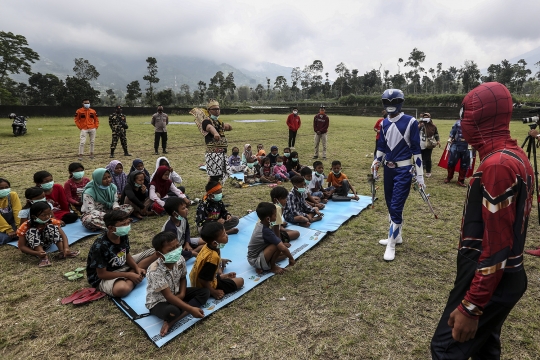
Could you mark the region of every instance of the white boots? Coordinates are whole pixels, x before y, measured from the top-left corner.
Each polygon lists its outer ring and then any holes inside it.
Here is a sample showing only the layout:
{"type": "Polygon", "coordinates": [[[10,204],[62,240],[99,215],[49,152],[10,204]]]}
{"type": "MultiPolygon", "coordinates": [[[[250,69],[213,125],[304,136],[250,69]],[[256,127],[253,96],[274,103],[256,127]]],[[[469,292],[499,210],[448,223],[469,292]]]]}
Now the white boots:
{"type": "Polygon", "coordinates": [[[397,224],[390,222],[389,232],[388,239],[379,240],[379,244],[386,245],[386,249],[383,258],[386,261],[390,261],[394,260],[395,256],[395,247],[397,243],[402,244],[402,238],[401,234],[402,224],[397,224]]]}

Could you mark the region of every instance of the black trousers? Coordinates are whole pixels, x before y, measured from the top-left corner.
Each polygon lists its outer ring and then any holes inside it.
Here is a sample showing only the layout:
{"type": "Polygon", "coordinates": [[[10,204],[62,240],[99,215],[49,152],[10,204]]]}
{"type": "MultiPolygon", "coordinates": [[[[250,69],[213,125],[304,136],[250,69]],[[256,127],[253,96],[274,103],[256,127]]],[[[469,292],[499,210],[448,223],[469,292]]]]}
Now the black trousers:
{"type": "MultiPolygon", "coordinates": [[[[160,302],[150,309],[150,313],[166,321],[166,322],[170,322],[177,319],[184,312],[180,308],[167,302],[160,302]]],[[[202,288],[186,287],[186,294],[183,301],[190,305],[194,307],[200,307],[204,305],[210,296],[210,290],[206,288],[202,288]]]]}
{"type": "Polygon", "coordinates": [[[432,154],[432,150],[434,149],[427,149],[427,148],[421,150],[422,160],[423,161],[426,172],[427,173],[431,173],[432,167],[432,158],[431,160],[432,154]]]}
{"type": "Polygon", "coordinates": [[[525,291],[527,286],[527,278],[524,270],[511,273],[505,272],[489,303],[485,307],[479,321],[478,329],[474,338],[463,343],[455,341],[452,337],[452,329],[448,325],[449,316],[461,302],[469,288],[478,264],[477,262],[473,261],[458,253],[458,268],[454,288],[450,293],[448,301],[431,342],[432,359],[449,360],[470,359],[499,359],[501,352],[500,335],[502,326],[508,315],[525,291]]]}
{"type": "Polygon", "coordinates": [[[155,138],[154,145],[154,149],[157,151],[159,147],[160,137],[161,139],[162,145],[162,149],[165,150],[166,150],[167,146],[167,132],[155,132],[155,138]]]}
{"type": "Polygon", "coordinates": [[[288,146],[290,147],[294,147],[295,145],[295,141],[297,133],[297,131],[293,131],[289,129],[289,135],[288,146]]]}

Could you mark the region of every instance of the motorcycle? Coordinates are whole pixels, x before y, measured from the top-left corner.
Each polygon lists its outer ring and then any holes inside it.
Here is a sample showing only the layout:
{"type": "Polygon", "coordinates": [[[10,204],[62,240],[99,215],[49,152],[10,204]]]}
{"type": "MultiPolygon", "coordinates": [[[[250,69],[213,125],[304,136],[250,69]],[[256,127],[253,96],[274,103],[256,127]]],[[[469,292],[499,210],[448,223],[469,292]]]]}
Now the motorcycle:
{"type": "Polygon", "coordinates": [[[9,115],[11,116],[9,117],[13,119],[12,127],[13,129],[13,133],[15,137],[25,135],[27,132],[26,122],[27,123],[26,117],[22,116],[17,116],[14,114],[9,115]]]}

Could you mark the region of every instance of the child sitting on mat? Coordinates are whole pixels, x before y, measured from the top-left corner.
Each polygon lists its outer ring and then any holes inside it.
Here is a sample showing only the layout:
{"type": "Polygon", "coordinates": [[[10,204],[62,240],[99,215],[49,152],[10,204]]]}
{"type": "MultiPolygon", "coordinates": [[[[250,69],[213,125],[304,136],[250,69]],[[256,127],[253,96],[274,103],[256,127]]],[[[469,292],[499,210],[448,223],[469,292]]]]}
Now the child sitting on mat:
{"type": "Polygon", "coordinates": [[[17,231],[19,250],[27,254],[38,257],[40,261],[38,265],[40,268],[52,265],[47,255],[47,251],[52,244],[56,244],[60,252],[60,259],[73,258],[79,255],[80,251],[71,251],[68,244],[68,239],[61,227],[61,221],[53,218],[53,212],[48,203],[44,202],[38,202],[30,206],[29,219],[20,226],[17,231]]]}
{"type": "Polygon", "coordinates": [[[152,201],[150,201],[148,188],[144,185],[145,175],[143,171],[135,170],[129,174],[127,183],[124,188],[124,190],[120,198],[120,204],[127,204],[133,206],[133,211],[132,215],[139,219],[143,219],[144,216],[152,215],[154,212],[150,211],[149,208],[152,201]]]}
{"type": "Polygon", "coordinates": [[[95,240],[90,249],[88,254],[86,271],[89,284],[93,287],[113,297],[125,297],[132,291],[134,287],[142,281],[146,273],[146,270],[151,263],[158,259],[158,256],[153,249],[148,249],[138,254],[132,256],[129,239],[128,235],[131,229],[129,214],[121,210],[111,210],[106,213],[103,220],[107,230],[103,233],[95,240]]]}
{"type": "Polygon", "coordinates": [[[302,177],[303,177],[306,185],[306,190],[304,193],[304,199],[305,197],[307,203],[313,207],[316,207],[321,210],[326,206],[322,203],[320,198],[315,196],[312,196],[310,189],[310,184],[312,180],[312,170],[307,167],[303,167],[300,172],[302,177]]]}
{"type": "Polygon", "coordinates": [[[116,184],[117,192],[118,196],[120,197],[124,189],[127,182],[127,174],[123,170],[123,164],[118,160],[112,160],[106,167],[112,177],[112,181],[115,186],[116,184]]]}
{"type": "Polygon", "coordinates": [[[262,202],[257,205],[256,213],[260,220],[255,226],[247,250],[247,257],[248,263],[256,269],[257,274],[261,274],[264,271],[270,271],[276,274],[282,274],[286,269],[279,267],[276,263],[286,258],[289,258],[289,266],[293,266],[295,261],[288,248],[290,243],[284,244],[281,239],[271,230],[270,226],[276,222],[277,218],[276,205],[266,202],[262,202]]]}
{"type": "Polygon", "coordinates": [[[149,189],[150,177],[150,175],[148,171],[145,167],[143,161],[140,159],[134,159],[129,173],[131,173],[136,170],[140,171],[144,173],[144,184],[147,189],[149,189]]]}
{"type": "Polygon", "coordinates": [[[272,229],[276,235],[286,242],[298,239],[300,235],[299,231],[284,228],[288,225],[283,219],[282,215],[283,209],[286,205],[289,192],[285,188],[281,186],[276,186],[271,190],[270,195],[272,201],[276,208],[276,219],[272,227],[272,229]]]}
{"type": "Polygon", "coordinates": [[[206,186],[206,192],[202,202],[200,202],[197,208],[196,221],[199,233],[204,225],[209,222],[217,222],[221,224],[225,227],[227,234],[235,234],[239,231],[236,227],[239,222],[239,218],[230,214],[222,201],[222,187],[220,183],[216,181],[209,181],[206,186]]]}
{"type": "Polygon", "coordinates": [[[68,165],[69,178],[64,185],[64,191],[68,202],[72,210],[80,214],[82,205],[82,194],[87,183],[90,182],[90,179],[84,176],[84,167],[81,163],[75,162],[68,165]]]}
{"type": "Polygon", "coordinates": [[[320,198],[322,203],[327,203],[327,200],[330,196],[328,191],[324,187],[324,182],[325,178],[324,171],[324,166],[322,162],[317,160],[313,164],[313,169],[315,170],[312,176],[312,179],[308,187],[312,195],[320,198]]]}
{"type": "Polygon", "coordinates": [[[260,180],[261,183],[277,183],[280,181],[273,175],[273,170],[271,165],[271,161],[269,157],[268,157],[263,160],[263,164],[259,170],[260,180]]]}
{"type": "Polygon", "coordinates": [[[296,151],[292,151],[294,152],[290,153],[290,157],[287,162],[286,165],[287,171],[289,175],[289,179],[295,176],[301,176],[300,172],[303,166],[301,165],[299,161],[298,154],[296,151]]]}
{"type": "Polygon", "coordinates": [[[271,148],[271,152],[269,153],[267,157],[269,158],[271,162],[271,166],[275,166],[276,162],[277,162],[277,158],[279,155],[277,146],[273,145],[271,148]]]}
{"type": "Polygon", "coordinates": [[[146,277],[148,281],[147,285],[146,306],[152,315],[164,320],[160,333],[161,336],[165,336],[176,322],[189,314],[196,318],[203,318],[205,314],[202,308],[210,296],[210,290],[206,288],[187,287],[186,275],[187,271],[185,260],[181,254],[182,248],[176,236],[170,232],[159,232],[152,240],[152,245],[159,258],[148,267],[146,277]]]}
{"type": "Polygon", "coordinates": [[[262,162],[266,157],[266,152],[264,149],[263,144],[259,144],[258,143],[257,148],[258,151],[256,155],[260,166],[261,164],[262,166],[262,162]]]}
{"type": "Polygon", "coordinates": [[[303,196],[306,189],[306,185],[303,177],[299,176],[294,176],[291,180],[293,188],[288,194],[287,201],[283,214],[284,218],[287,222],[294,223],[300,226],[309,227],[312,222],[321,220],[323,216],[315,206],[315,208],[307,204],[303,196]]]}
{"type": "Polygon", "coordinates": [[[274,175],[275,176],[277,180],[286,182],[289,181],[289,176],[286,167],[283,163],[283,158],[282,156],[278,156],[276,161],[277,161],[275,166],[273,167],[274,175]]]}
{"type": "Polygon", "coordinates": [[[243,286],[244,280],[240,277],[236,277],[236,273],[232,272],[227,274],[223,273],[223,269],[230,260],[225,259],[221,259],[220,252],[221,244],[225,245],[228,241],[228,236],[222,223],[215,222],[207,222],[200,231],[200,236],[206,243],[198,254],[190,274],[190,284],[199,288],[206,288],[210,290],[210,295],[216,299],[221,299],[226,294],[234,292],[243,286]]]}
{"type": "Polygon", "coordinates": [[[54,184],[53,177],[48,171],[38,171],[32,176],[37,187],[41,187],[44,191],[47,201],[52,205],[54,217],[59,220],[60,220],[65,224],[75,223],[79,218],[78,214],[71,212],[65,193],[63,186],[59,184],[54,184]]]}
{"type": "Polygon", "coordinates": [[[332,171],[328,176],[327,181],[329,186],[328,190],[330,196],[336,195],[340,197],[347,197],[350,191],[352,191],[354,195],[351,199],[359,200],[356,191],[350,182],[345,174],[341,172],[341,162],[335,159],[332,163],[332,171]]]}
{"type": "Polygon", "coordinates": [[[48,203],[44,193],[43,189],[39,187],[32,187],[25,190],[25,194],[26,202],[25,204],[19,212],[18,216],[20,219],[20,224],[21,224],[29,219],[29,214],[31,206],[35,203],[39,202],[43,202],[47,203],[52,210],[52,204],[48,203]]]}
{"type": "Polygon", "coordinates": [[[230,168],[231,173],[243,172],[246,166],[242,165],[241,158],[239,155],[239,148],[237,147],[233,147],[232,150],[232,154],[228,159],[227,161],[230,168]]]}
{"type": "Polygon", "coordinates": [[[247,163],[247,165],[245,169],[244,170],[244,182],[247,184],[254,184],[260,181],[259,180],[259,179],[257,170],[255,166],[256,162],[250,162],[252,163],[247,163]]]}
{"type": "Polygon", "coordinates": [[[287,147],[283,149],[283,162],[286,167],[287,163],[290,159],[291,151],[289,147],[287,147]]]}
{"type": "Polygon", "coordinates": [[[246,164],[253,163],[257,162],[257,158],[252,152],[252,148],[250,144],[245,144],[244,147],[244,151],[242,155],[242,164],[246,164]]]}
{"type": "Polygon", "coordinates": [[[185,260],[197,255],[204,244],[204,241],[198,238],[190,238],[190,232],[189,223],[187,218],[188,212],[187,204],[181,198],[175,197],[170,197],[165,200],[164,209],[170,217],[164,224],[161,231],[167,231],[175,234],[180,245],[183,249],[182,254],[185,260]]]}

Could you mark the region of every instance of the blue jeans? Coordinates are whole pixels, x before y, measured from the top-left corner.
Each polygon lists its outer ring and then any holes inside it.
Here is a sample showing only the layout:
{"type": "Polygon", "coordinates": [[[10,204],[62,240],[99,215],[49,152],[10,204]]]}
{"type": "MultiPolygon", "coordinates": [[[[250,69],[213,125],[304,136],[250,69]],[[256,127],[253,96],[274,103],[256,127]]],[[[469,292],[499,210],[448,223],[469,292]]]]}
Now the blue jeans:
{"type": "Polygon", "coordinates": [[[17,238],[13,238],[8,235],[7,233],[1,232],[0,233],[0,245],[7,244],[9,242],[17,240],[17,238]]]}

